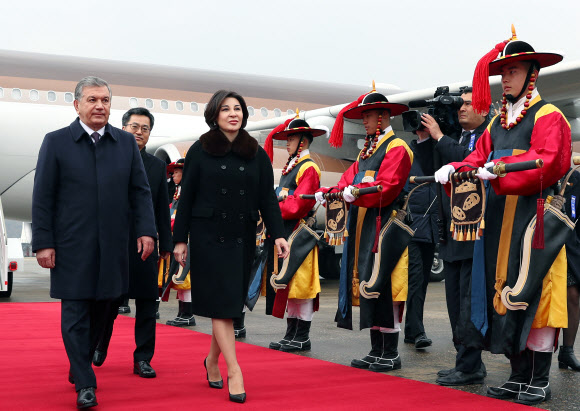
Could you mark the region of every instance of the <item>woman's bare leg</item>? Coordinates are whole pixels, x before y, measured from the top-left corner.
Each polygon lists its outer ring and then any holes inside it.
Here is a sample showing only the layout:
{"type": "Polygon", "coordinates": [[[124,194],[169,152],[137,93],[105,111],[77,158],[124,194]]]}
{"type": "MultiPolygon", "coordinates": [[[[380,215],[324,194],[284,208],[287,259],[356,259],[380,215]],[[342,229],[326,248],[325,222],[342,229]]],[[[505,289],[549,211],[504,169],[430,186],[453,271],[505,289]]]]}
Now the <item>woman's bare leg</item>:
{"type": "Polygon", "coordinates": [[[208,377],[209,381],[216,382],[222,380],[221,374],[218,366],[218,362],[221,351],[216,339],[214,331],[212,329],[212,336],[209,354],[208,354],[206,362],[208,377]]]}
{"type": "Polygon", "coordinates": [[[212,319],[213,335],[219,348],[225,359],[228,371],[228,386],[230,394],[240,394],[245,392],[243,382],[242,372],[237,360],[235,348],[235,339],[232,320],[230,319],[212,319]]]}

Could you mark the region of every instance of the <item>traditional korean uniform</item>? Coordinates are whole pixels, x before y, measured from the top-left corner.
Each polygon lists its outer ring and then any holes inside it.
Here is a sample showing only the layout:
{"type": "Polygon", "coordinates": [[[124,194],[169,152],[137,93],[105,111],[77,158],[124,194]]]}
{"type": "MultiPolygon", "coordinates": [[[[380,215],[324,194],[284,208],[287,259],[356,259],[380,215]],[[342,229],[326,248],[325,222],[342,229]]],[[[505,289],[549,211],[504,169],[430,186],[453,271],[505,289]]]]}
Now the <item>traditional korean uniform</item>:
{"type": "MultiPolygon", "coordinates": [[[[500,387],[489,387],[487,395],[503,399],[512,398],[523,404],[534,404],[550,398],[549,371],[556,340],[556,328],[567,327],[566,302],[566,254],[563,246],[543,280],[543,288],[528,303],[526,310],[507,309],[501,298],[503,287],[513,287],[518,279],[521,264],[526,263],[520,258],[524,248],[524,232],[537,211],[537,200],[554,194],[554,185],[568,172],[571,155],[571,132],[569,123],[557,108],[543,100],[534,85],[536,78],[532,70],[552,65],[562,60],[562,56],[554,53],[537,53],[529,44],[516,39],[514,33],[512,40],[496,45],[494,61],[479,61],[489,65],[489,75],[499,75],[504,65],[518,61],[532,62],[525,85],[516,97],[504,95],[502,113],[494,118],[478,141],[475,149],[463,162],[450,164],[457,170],[464,165],[480,167],[487,163],[501,161],[508,163],[540,159],[544,162],[543,168],[512,173],[488,181],[484,236],[475,242],[472,277],[471,318],[475,330],[484,336],[484,349],[509,356],[512,370],[509,380],[500,387]]],[[[477,111],[478,99],[477,68],[474,80],[473,103],[477,111]]],[[[533,272],[535,267],[529,267],[528,278],[544,274],[533,272]]],[[[489,107],[489,101],[482,101],[478,107],[489,107]]],[[[547,248],[551,239],[545,238],[547,248]]]]}
{"type": "MultiPolygon", "coordinates": [[[[351,362],[352,367],[383,371],[401,368],[401,361],[398,352],[398,338],[404,306],[407,296],[408,272],[408,253],[406,249],[391,274],[390,281],[377,299],[358,298],[358,282],[370,281],[375,257],[374,248],[378,230],[386,224],[397,203],[398,198],[408,178],[413,159],[413,153],[407,144],[401,139],[396,137],[390,125],[383,130],[379,122],[377,133],[366,137],[366,142],[356,161],[343,174],[336,188],[341,191],[350,186],[361,188],[381,185],[383,189],[379,192],[362,196],[350,204],[347,223],[348,235],[344,248],[341,267],[338,308],[335,320],[338,327],[352,329],[352,305],[360,301],[360,329],[369,328],[372,348],[368,355],[361,359],[356,359],[351,362]]],[[[406,105],[390,103],[384,95],[373,90],[344,108],[337,118],[330,141],[331,145],[340,146],[343,137],[335,133],[342,128],[342,116],[351,119],[361,119],[363,111],[372,110],[389,110],[391,116],[399,115],[408,109],[406,105]]]]}
{"type": "MultiPolygon", "coordinates": [[[[274,259],[274,245],[269,240],[267,246],[269,255],[266,272],[268,276],[267,284],[269,297],[267,307],[268,314],[273,314],[282,318],[286,308],[287,316],[287,329],[283,338],[277,342],[270,342],[270,348],[288,352],[309,350],[311,346],[309,332],[314,313],[318,308],[318,297],[321,290],[319,277],[318,256],[318,245],[310,251],[302,251],[306,256],[293,275],[287,287],[276,291],[272,288],[269,277],[271,273],[274,259]]],[[[314,137],[324,135],[326,130],[311,128],[307,122],[297,117],[282,124],[270,133],[265,144],[266,150],[273,161],[273,140],[287,140],[289,136],[300,134],[301,138],[297,151],[289,156],[287,163],[283,170],[278,187],[276,191],[279,198],[284,198],[279,203],[284,223],[284,236],[289,239],[300,224],[306,223],[317,201],[301,199],[300,194],[313,194],[320,188],[320,169],[311,157],[309,149],[303,149],[304,140],[312,141],[314,137]]],[[[290,264],[300,245],[291,243],[291,256],[288,257],[290,264]]],[[[283,267],[281,261],[278,267],[283,267]]]]}

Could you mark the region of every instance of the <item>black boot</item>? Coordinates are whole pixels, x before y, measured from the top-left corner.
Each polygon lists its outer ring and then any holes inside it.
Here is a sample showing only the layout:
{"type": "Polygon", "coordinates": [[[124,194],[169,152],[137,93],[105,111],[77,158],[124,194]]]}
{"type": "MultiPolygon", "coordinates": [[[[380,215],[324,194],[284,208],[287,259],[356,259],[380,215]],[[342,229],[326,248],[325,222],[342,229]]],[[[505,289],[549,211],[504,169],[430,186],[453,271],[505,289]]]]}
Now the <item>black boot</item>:
{"type": "Polygon", "coordinates": [[[551,398],[551,389],[549,383],[549,375],[552,357],[552,352],[548,352],[528,351],[528,365],[532,371],[532,378],[530,382],[519,394],[516,400],[517,403],[528,405],[533,405],[538,404],[551,398]]]}
{"type": "Polygon", "coordinates": [[[351,366],[357,368],[364,369],[368,369],[370,365],[378,361],[382,353],[382,349],[383,343],[382,338],[382,334],[380,330],[370,329],[371,350],[368,355],[361,359],[355,359],[351,361],[351,366]]]}
{"type": "Polygon", "coordinates": [[[398,346],[399,332],[395,333],[382,333],[382,352],[380,358],[374,363],[369,366],[369,370],[380,372],[392,371],[401,368],[401,360],[398,351],[398,346]]]}
{"type": "Polygon", "coordinates": [[[182,319],[182,307],[183,303],[180,299],[178,302],[178,313],[175,319],[171,320],[169,320],[165,323],[168,325],[176,326],[178,322],[180,322],[182,319]]]}
{"type": "Polygon", "coordinates": [[[511,370],[511,374],[507,382],[499,387],[488,387],[486,396],[498,399],[507,399],[516,398],[521,391],[525,389],[526,384],[528,384],[531,378],[531,372],[528,365],[528,349],[510,358],[511,370]]]}
{"type": "Polygon", "coordinates": [[[159,311],[160,301],[162,300],[158,299],[156,300],[155,319],[160,319],[160,315],[159,311]]]}
{"type": "Polygon", "coordinates": [[[580,362],[576,359],[573,348],[572,346],[566,346],[564,345],[560,347],[560,351],[558,356],[559,368],[564,369],[570,368],[575,371],[580,371],[580,362]]]}
{"type": "Polygon", "coordinates": [[[182,327],[185,326],[195,326],[196,324],[195,319],[193,315],[192,308],[192,302],[185,302],[179,301],[179,311],[176,318],[172,320],[168,320],[166,323],[167,325],[178,326],[182,327]]]}
{"type": "Polygon", "coordinates": [[[297,318],[287,318],[287,328],[286,333],[280,341],[276,342],[272,342],[268,345],[270,349],[279,350],[281,346],[289,343],[295,335],[297,326],[298,320],[297,318]]]}
{"type": "Polygon", "coordinates": [[[246,313],[242,312],[240,317],[238,317],[233,319],[233,323],[235,338],[245,338],[246,336],[246,330],[244,322],[245,320],[245,314],[246,313]]]}
{"type": "Polygon", "coordinates": [[[311,325],[311,321],[306,321],[299,319],[297,321],[296,331],[294,336],[290,342],[281,346],[279,351],[289,352],[302,351],[306,351],[311,349],[311,342],[309,337],[309,333],[311,325]]]}
{"type": "Polygon", "coordinates": [[[121,314],[127,314],[131,312],[129,304],[129,298],[127,297],[125,297],[122,302],[118,309],[118,313],[121,314]]]}

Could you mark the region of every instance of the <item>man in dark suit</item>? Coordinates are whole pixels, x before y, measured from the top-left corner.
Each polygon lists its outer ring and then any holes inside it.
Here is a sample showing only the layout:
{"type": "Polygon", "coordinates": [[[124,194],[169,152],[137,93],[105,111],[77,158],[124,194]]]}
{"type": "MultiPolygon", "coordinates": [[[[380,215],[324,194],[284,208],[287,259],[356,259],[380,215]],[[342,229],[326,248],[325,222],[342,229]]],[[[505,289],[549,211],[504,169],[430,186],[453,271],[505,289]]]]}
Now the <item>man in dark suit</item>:
{"type": "Polygon", "coordinates": [[[132,135],[108,124],[111,104],[111,89],[105,81],[96,77],[85,77],[76,85],[74,106],[79,117],[67,127],[47,134],[40,149],[35,176],[32,206],[33,251],[37,253],[37,260],[42,267],[51,269],[51,297],[61,299],[61,328],[63,340],[70,364],[69,381],[75,384],[78,408],[88,408],[98,405],[95,394],[96,378],[91,365],[92,351],[99,330],[102,326],[104,307],[127,291],[129,261],[127,252],[130,226],[128,215],[131,211],[135,227],[137,249],[144,261],[153,250],[156,233],[149,186],[137,145],[132,135]]]}
{"type": "MultiPolygon", "coordinates": [[[[436,382],[441,385],[451,386],[475,384],[482,383],[487,373],[481,358],[481,350],[472,347],[478,345],[481,334],[474,329],[470,319],[469,305],[471,293],[471,274],[473,258],[473,242],[469,241],[460,242],[453,240],[450,229],[451,218],[450,211],[450,198],[442,192],[441,201],[444,223],[442,235],[445,241],[440,244],[439,256],[444,262],[445,288],[448,312],[452,330],[454,344],[457,351],[455,364],[453,368],[439,371],[436,382]]],[[[490,121],[484,115],[478,114],[471,105],[472,95],[472,87],[464,87],[462,91],[463,106],[458,110],[458,121],[462,128],[461,136],[458,140],[452,137],[443,135],[436,121],[427,114],[423,116],[423,124],[429,132],[435,142],[434,146],[437,162],[436,169],[442,165],[457,161],[461,161],[473,151],[477,141],[486,129],[490,121]]]]}
{"type": "MultiPolygon", "coordinates": [[[[154,378],[156,374],[150,363],[154,353],[155,341],[156,313],[159,305],[158,292],[157,263],[159,258],[156,246],[147,260],[142,261],[132,240],[137,235],[132,225],[129,246],[129,289],[127,297],[135,299],[136,309],[135,332],[134,373],[144,378],[154,378]]],[[[151,191],[151,198],[155,215],[155,221],[159,242],[160,258],[168,258],[173,248],[170,223],[169,202],[166,183],[166,166],[163,161],[146,152],[145,148],[154,124],[154,116],[145,108],[133,108],[124,114],[122,120],[123,130],[131,132],[134,136],[140,151],[151,191]]],[[[113,323],[119,311],[120,300],[116,300],[112,304],[109,317],[97,346],[93,359],[93,364],[100,367],[105,360],[110,340],[113,330],[113,323]]]]}

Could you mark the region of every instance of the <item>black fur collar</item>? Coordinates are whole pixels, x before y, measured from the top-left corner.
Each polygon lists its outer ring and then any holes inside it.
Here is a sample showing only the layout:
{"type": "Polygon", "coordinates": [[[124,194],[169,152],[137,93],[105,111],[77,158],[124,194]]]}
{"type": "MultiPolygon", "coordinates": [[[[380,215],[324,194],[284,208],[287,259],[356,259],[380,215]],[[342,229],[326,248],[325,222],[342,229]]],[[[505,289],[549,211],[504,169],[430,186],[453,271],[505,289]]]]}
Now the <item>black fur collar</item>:
{"type": "Polygon", "coordinates": [[[200,137],[203,150],[214,156],[224,156],[230,152],[230,151],[246,160],[249,160],[255,157],[258,150],[258,144],[257,140],[250,136],[248,132],[242,129],[240,130],[238,135],[233,142],[230,142],[224,134],[219,130],[211,130],[200,137]]]}

